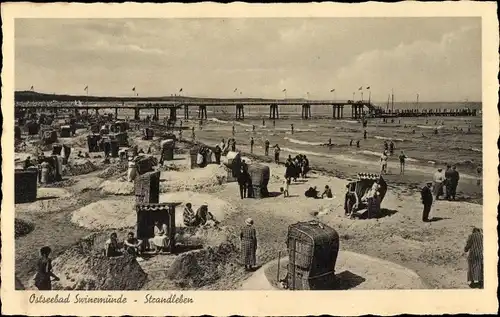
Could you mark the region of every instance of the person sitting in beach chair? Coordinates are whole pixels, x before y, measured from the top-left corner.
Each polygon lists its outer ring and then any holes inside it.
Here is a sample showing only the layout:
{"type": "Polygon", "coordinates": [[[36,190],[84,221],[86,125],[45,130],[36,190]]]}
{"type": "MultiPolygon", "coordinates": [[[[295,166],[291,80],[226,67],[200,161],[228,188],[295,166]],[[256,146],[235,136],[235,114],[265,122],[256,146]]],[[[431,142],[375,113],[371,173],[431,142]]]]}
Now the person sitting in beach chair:
{"type": "Polygon", "coordinates": [[[122,251],[117,238],[117,234],[115,232],[111,233],[110,238],[106,241],[105,245],[105,249],[104,249],[106,257],[114,257],[123,255],[122,251]]]}
{"type": "Polygon", "coordinates": [[[141,250],[142,240],[138,239],[135,237],[133,232],[129,232],[127,238],[124,242],[126,252],[131,255],[135,257],[139,256],[141,254],[141,250]]]}
{"type": "Polygon", "coordinates": [[[170,244],[170,240],[167,234],[168,234],[168,229],[166,224],[160,225],[159,221],[156,220],[154,223],[154,237],[149,239],[149,241],[150,249],[154,250],[157,253],[168,248],[169,244],[170,244]]]}
{"type": "Polygon", "coordinates": [[[358,203],[358,199],[355,190],[355,183],[351,183],[351,184],[346,185],[347,191],[345,197],[345,201],[344,205],[345,215],[348,216],[352,216],[354,208],[358,203]]]}

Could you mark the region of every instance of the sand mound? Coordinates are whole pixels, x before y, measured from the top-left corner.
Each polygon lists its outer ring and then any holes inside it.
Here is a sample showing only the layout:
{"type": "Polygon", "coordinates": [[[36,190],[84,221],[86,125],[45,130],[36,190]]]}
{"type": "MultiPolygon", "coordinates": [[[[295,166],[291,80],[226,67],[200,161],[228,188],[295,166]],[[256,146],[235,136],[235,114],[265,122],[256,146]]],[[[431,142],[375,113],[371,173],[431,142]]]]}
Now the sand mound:
{"type": "Polygon", "coordinates": [[[98,169],[96,168],[99,168],[90,161],[91,160],[78,158],[78,159],[70,160],[67,165],[64,165],[63,168],[62,174],[66,176],[74,176],[86,174],[90,173],[98,169]]]}
{"type": "Polygon", "coordinates": [[[190,202],[194,211],[204,203],[208,203],[209,210],[218,221],[222,221],[229,215],[237,211],[235,207],[223,200],[219,199],[212,195],[188,191],[183,191],[171,193],[161,194],[159,201],[162,202],[181,202],[182,204],[176,208],[176,213],[175,217],[176,221],[176,227],[183,227],[183,210],[186,203],[190,202]]]}
{"type": "Polygon", "coordinates": [[[177,228],[176,243],[189,246],[214,247],[218,246],[223,243],[229,241],[235,241],[236,236],[232,228],[224,226],[222,227],[218,227],[204,228],[200,227],[193,230],[193,228],[177,228]]]}
{"type": "Polygon", "coordinates": [[[98,174],[98,177],[105,178],[103,179],[110,178],[116,176],[124,175],[127,170],[127,164],[124,162],[119,162],[118,164],[114,165],[112,165],[108,167],[98,174]]]}
{"type": "Polygon", "coordinates": [[[16,218],[15,219],[15,238],[21,237],[28,234],[34,230],[35,226],[32,222],[16,218]]]}
{"type": "Polygon", "coordinates": [[[97,235],[92,235],[83,239],[56,258],[53,262],[53,266],[54,272],[59,272],[60,281],[53,283],[54,290],[138,290],[143,286],[147,279],[147,275],[134,258],[127,255],[114,258],[109,258],[105,257],[98,246],[94,246],[94,241],[97,235]]]}
{"type": "Polygon", "coordinates": [[[207,189],[219,186],[224,183],[227,176],[227,173],[223,166],[212,164],[204,168],[191,169],[182,172],[170,171],[161,173],[160,193],[175,191],[198,191],[203,189],[207,189]]]}
{"type": "Polygon", "coordinates": [[[122,228],[133,227],[137,221],[135,209],[135,198],[128,197],[117,200],[102,200],[88,205],[73,212],[71,221],[79,226],[94,230],[118,229],[122,228]]]}
{"type": "Polygon", "coordinates": [[[177,257],[170,267],[167,272],[167,277],[175,282],[178,287],[185,288],[197,288],[215,283],[219,279],[224,276],[232,273],[236,268],[237,249],[231,242],[224,242],[218,246],[197,250],[187,252],[177,257]]]}
{"type": "MultiPolygon", "coordinates": [[[[381,289],[422,289],[427,287],[419,276],[413,271],[397,264],[362,254],[345,251],[340,251],[335,268],[336,276],[336,285],[331,285],[331,289],[341,290],[358,289],[374,290],[381,289]]],[[[274,260],[263,267],[244,283],[243,288],[248,290],[253,289],[269,289],[269,287],[281,289],[277,280],[278,261],[274,260]]],[[[285,257],[280,260],[280,279],[285,279],[287,271],[288,257],[285,257]]]]}
{"type": "Polygon", "coordinates": [[[100,189],[101,185],[102,184],[104,180],[98,177],[86,177],[84,178],[78,179],[78,180],[75,184],[71,186],[71,190],[75,192],[85,192],[91,190],[96,190],[100,189]]]}
{"type": "Polygon", "coordinates": [[[31,203],[20,204],[16,205],[16,212],[39,213],[47,213],[59,211],[75,206],[78,202],[77,198],[73,196],[65,189],[56,187],[52,188],[38,188],[37,195],[37,200],[31,203]]]}
{"type": "Polygon", "coordinates": [[[123,180],[108,180],[103,182],[100,186],[101,191],[103,194],[114,195],[130,195],[134,194],[134,183],[123,180]]]}

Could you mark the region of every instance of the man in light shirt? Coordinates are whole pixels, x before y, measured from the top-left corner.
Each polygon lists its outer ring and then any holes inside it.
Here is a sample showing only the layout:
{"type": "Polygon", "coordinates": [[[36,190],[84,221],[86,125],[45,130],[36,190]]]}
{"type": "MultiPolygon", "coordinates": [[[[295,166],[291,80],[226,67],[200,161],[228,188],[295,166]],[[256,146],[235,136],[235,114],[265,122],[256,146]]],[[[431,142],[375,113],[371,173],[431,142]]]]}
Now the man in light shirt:
{"type": "Polygon", "coordinates": [[[444,178],[444,173],[442,172],[442,168],[438,168],[438,170],[434,173],[433,180],[434,184],[433,185],[433,193],[436,200],[440,199],[439,198],[439,196],[443,195],[443,189],[445,177],[444,178]]]}

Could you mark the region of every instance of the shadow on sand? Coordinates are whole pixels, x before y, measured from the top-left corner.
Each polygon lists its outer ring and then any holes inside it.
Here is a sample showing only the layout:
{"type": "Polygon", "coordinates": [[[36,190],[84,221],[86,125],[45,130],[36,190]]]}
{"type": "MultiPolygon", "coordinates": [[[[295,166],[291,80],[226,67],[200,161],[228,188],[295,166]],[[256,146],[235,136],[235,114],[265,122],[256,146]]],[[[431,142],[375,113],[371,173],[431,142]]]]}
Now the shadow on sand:
{"type": "Polygon", "coordinates": [[[452,218],[444,217],[431,217],[433,218],[429,219],[429,222],[435,222],[443,220],[451,219],[452,218]]]}
{"type": "Polygon", "coordinates": [[[48,196],[44,197],[37,197],[37,199],[35,200],[39,201],[43,201],[48,200],[55,199],[59,198],[56,196],[48,196]]]}
{"type": "Polygon", "coordinates": [[[269,192],[269,196],[267,197],[272,198],[277,197],[282,195],[282,193],[280,192],[269,192]]]}
{"type": "Polygon", "coordinates": [[[336,285],[333,289],[340,290],[347,290],[355,287],[361,284],[366,281],[366,279],[362,277],[347,270],[335,275],[336,276],[336,285]]]}

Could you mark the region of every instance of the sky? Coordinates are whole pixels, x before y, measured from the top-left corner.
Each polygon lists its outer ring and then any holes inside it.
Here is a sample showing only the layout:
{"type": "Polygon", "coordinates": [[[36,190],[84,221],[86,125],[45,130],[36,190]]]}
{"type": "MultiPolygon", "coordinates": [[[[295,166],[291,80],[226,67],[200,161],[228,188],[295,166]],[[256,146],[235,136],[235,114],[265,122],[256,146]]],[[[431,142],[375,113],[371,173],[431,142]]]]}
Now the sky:
{"type": "Polygon", "coordinates": [[[133,96],[133,86],[140,96],[168,96],[179,93],[186,96],[231,98],[236,97],[284,98],[290,98],[335,99],[343,100],[362,97],[359,88],[363,87],[363,99],[385,100],[393,88],[396,101],[414,101],[418,92],[421,101],[481,101],[481,22],[480,18],[294,18],[212,19],[15,19],[15,90],[29,90],[31,86],[38,92],[85,95],[84,88],[89,85],[89,95],[108,96],[133,96]]]}

